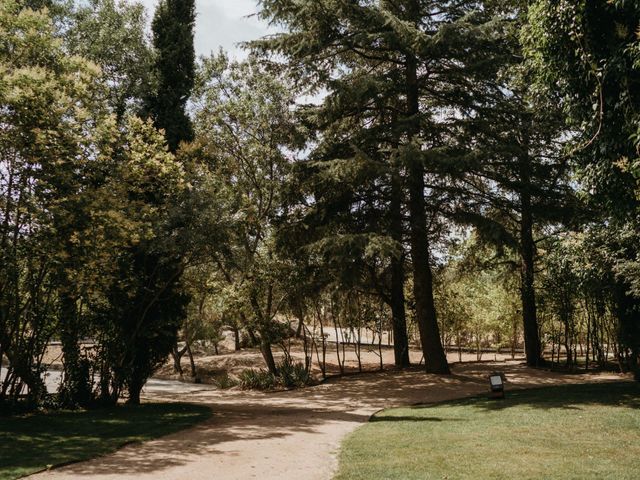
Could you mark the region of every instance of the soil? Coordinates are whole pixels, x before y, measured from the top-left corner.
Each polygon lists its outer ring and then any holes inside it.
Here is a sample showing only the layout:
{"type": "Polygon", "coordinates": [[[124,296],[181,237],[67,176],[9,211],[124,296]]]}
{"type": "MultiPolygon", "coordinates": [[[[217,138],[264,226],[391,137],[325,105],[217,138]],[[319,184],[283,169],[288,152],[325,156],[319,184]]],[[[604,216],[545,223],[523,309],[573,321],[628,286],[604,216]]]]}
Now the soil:
{"type": "MultiPolygon", "coordinates": [[[[237,389],[223,390],[207,385],[183,384],[171,381],[171,386],[154,387],[152,382],[145,388],[144,401],[184,401],[209,405],[214,413],[211,419],[193,428],[146,443],[126,446],[113,454],[35,475],[33,479],[48,480],[75,479],[186,479],[190,480],[219,479],[242,479],[321,480],[330,479],[337,465],[337,452],[343,437],[368,420],[375,412],[387,407],[440,401],[488,392],[487,375],[496,369],[505,373],[507,393],[510,389],[566,383],[600,382],[625,378],[614,374],[563,374],[527,368],[520,361],[452,364],[453,375],[443,376],[425,374],[420,368],[350,375],[330,379],[317,386],[291,391],[265,393],[244,391],[237,389]]],[[[215,368],[222,365],[245,366],[256,352],[244,352],[235,359],[199,359],[215,368]]],[[[375,359],[366,368],[375,368],[375,359]]]]}
{"type": "MultiPolygon", "coordinates": [[[[218,354],[213,354],[210,349],[206,350],[195,348],[195,362],[197,366],[197,378],[200,383],[216,385],[227,376],[236,381],[241,372],[247,369],[264,369],[265,365],[261,352],[257,349],[245,349],[234,351],[234,345],[230,335],[218,347],[218,354]]],[[[337,347],[335,343],[326,342],[325,376],[380,371],[381,359],[386,370],[394,363],[393,347],[389,345],[363,344],[359,348],[360,362],[354,344],[337,347]]],[[[171,359],[154,374],[155,378],[164,379],[192,381],[188,357],[185,353],[181,360],[183,376],[176,374],[171,359]]],[[[304,363],[305,355],[302,340],[292,339],[285,345],[293,361],[304,363]]],[[[447,356],[450,363],[459,362],[476,362],[479,356],[474,352],[462,352],[460,356],[457,351],[450,351],[447,356]]],[[[311,373],[316,382],[324,380],[318,359],[318,354],[322,357],[322,351],[312,353],[311,373]]],[[[511,354],[498,352],[482,352],[481,361],[502,361],[512,359],[511,354]]],[[[416,346],[411,346],[409,353],[411,361],[415,364],[422,364],[422,353],[416,346]]],[[[285,357],[283,346],[273,345],[273,352],[277,363],[285,357]]]]}

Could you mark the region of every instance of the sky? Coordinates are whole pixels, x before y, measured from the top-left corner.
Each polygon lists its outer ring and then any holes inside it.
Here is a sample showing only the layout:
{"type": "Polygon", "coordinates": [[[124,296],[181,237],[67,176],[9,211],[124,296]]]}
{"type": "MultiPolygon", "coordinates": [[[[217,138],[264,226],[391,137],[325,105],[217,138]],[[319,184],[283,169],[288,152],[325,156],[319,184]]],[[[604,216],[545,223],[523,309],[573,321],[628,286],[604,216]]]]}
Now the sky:
{"type": "MultiPolygon", "coordinates": [[[[246,56],[237,45],[240,42],[257,39],[270,33],[269,26],[255,17],[246,18],[258,12],[257,0],[196,0],[196,9],[197,13],[195,35],[195,47],[197,55],[208,55],[212,52],[216,53],[221,47],[235,57],[240,58],[246,56]]],[[[158,0],[140,0],[147,9],[147,15],[151,18],[158,0]]]]}

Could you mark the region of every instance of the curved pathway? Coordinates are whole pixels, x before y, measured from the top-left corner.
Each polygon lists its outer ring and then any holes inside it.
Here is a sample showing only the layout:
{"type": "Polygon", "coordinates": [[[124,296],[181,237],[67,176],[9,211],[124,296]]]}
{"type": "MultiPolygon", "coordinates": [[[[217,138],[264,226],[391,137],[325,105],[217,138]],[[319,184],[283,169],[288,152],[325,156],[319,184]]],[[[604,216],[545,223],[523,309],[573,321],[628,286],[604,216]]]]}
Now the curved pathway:
{"type": "Polygon", "coordinates": [[[505,372],[508,380],[507,389],[566,383],[577,383],[621,379],[616,375],[564,375],[529,369],[515,362],[453,365],[453,376],[426,375],[418,370],[355,375],[329,381],[316,387],[287,392],[269,393],[213,390],[205,386],[149,385],[144,398],[150,401],[184,401],[209,405],[214,412],[211,419],[193,428],[152,441],[128,446],[110,455],[35,475],[29,478],[43,480],[80,479],[195,480],[214,479],[243,480],[247,479],[328,480],[336,467],[336,454],[343,437],[368,420],[371,415],[382,408],[446,400],[487,392],[487,374],[495,369],[505,372]]]}

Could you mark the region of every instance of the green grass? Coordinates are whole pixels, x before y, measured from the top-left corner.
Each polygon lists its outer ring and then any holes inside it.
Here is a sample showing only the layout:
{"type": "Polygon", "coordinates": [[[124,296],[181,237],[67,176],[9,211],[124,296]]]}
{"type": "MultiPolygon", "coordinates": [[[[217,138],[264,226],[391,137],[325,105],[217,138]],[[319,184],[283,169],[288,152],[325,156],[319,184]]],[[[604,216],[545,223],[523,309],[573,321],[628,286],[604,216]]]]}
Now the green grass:
{"type": "Polygon", "coordinates": [[[345,440],[341,450],[339,471],[334,480],[382,479],[519,479],[606,479],[619,480],[640,478],[640,383],[616,383],[611,384],[562,386],[506,393],[506,400],[492,400],[477,398],[427,406],[386,410],[373,417],[370,423],[358,429],[345,440]]]}
{"type": "Polygon", "coordinates": [[[145,441],[184,429],[208,418],[212,412],[205,406],[171,403],[166,404],[145,404],[136,407],[120,406],[115,408],[87,411],[71,411],[0,418],[0,480],[14,479],[40,470],[49,466],[92,458],[114,451],[126,443],[145,441]]]}

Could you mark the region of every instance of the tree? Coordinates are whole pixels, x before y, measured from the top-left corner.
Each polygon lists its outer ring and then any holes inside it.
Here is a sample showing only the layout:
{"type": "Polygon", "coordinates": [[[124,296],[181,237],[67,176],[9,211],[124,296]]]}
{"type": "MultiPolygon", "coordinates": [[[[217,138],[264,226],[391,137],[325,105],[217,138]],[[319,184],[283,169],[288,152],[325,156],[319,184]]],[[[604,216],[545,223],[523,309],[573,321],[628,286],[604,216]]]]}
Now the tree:
{"type": "MultiPolygon", "coordinates": [[[[47,302],[50,318],[56,319],[64,353],[64,397],[68,404],[85,404],[90,400],[88,372],[84,367],[78,342],[84,330],[79,311],[79,301],[87,285],[85,281],[90,274],[91,252],[100,251],[94,240],[84,236],[90,229],[91,208],[101,186],[104,182],[105,150],[114,133],[114,123],[100,100],[104,93],[99,68],[79,56],[66,56],[52,23],[45,13],[26,9],[19,11],[15,2],[2,3],[2,13],[8,35],[3,51],[4,82],[3,95],[3,147],[10,162],[7,167],[6,200],[3,222],[7,240],[13,243],[13,260],[5,264],[14,266],[12,281],[17,300],[24,301],[29,297],[22,289],[20,278],[39,263],[39,273],[31,295],[38,299],[47,290],[36,293],[41,288],[48,288],[46,295],[57,300],[47,302]],[[48,259],[26,265],[16,254],[22,251],[22,245],[46,249],[48,259]]],[[[39,385],[29,385],[36,400],[43,392],[39,385]]],[[[27,312],[17,309],[13,320],[20,323],[28,318],[20,318],[27,312]]],[[[48,337],[38,338],[36,332],[42,324],[31,333],[37,346],[48,337]]],[[[22,381],[29,382],[29,374],[21,372],[22,381]]]]}
{"type": "Polygon", "coordinates": [[[528,13],[528,26],[522,34],[529,63],[537,74],[537,85],[542,91],[556,91],[564,106],[566,116],[573,130],[571,153],[579,172],[590,206],[602,213],[600,221],[606,222],[613,238],[628,238],[627,232],[635,232],[635,241],[609,252],[616,260],[614,270],[616,274],[618,315],[622,326],[622,335],[628,348],[636,377],[640,379],[638,360],[640,353],[640,298],[634,294],[633,284],[637,282],[637,263],[640,253],[637,247],[639,201],[636,196],[637,180],[633,174],[638,145],[638,112],[640,106],[638,64],[639,43],[636,32],[640,16],[640,10],[635,2],[620,0],[605,2],[539,0],[532,3],[528,13]]]}
{"type": "MultiPolygon", "coordinates": [[[[288,70],[299,82],[317,90],[324,88],[328,91],[327,105],[345,106],[355,98],[365,119],[384,111],[386,127],[379,132],[387,135],[387,142],[397,142],[392,149],[399,160],[399,178],[405,179],[408,197],[405,201],[409,214],[408,229],[413,272],[413,293],[427,372],[443,373],[449,371],[440,339],[433,296],[433,278],[431,262],[431,234],[435,229],[429,228],[427,209],[432,219],[437,219],[447,177],[452,170],[452,157],[444,153],[446,145],[451,147],[461,123],[470,118],[477,102],[476,96],[494,88],[489,80],[495,73],[496,64],[490,63],[497,40],[495,25],[482,11],[480,2],[423,2],[413,1],[391,2],[345,2],[341,1],[299,2],[284,0],[264,0],[262,17],[287,26],[288,32],[251,44],[259,51],[276,53],[285,56],[288,70]]],[[[344,108],[344,115],[353,115],[354,111],[344,108]]]]}
{"type": "Polygon", "coordinates": [[[273,374],[278,374],[271,346],[282,337],[284,328],[275,317],[284,308],[289,293],[285,287],[290,263],[278,255],[275,243],[276,221],[286,207],[283,193],[292,162],[293,153],[299,146],[291,109],[294,100],[290,89],[275,76],[268,73],[252,58],[243,63],[229,61],[224,54],[204,59],[199,76],[198,87],[194,96],[196,137],[196,144],[200,150],[218,200],[212,204],[225,237],[218,249],[209,251],[209,263],[216,267],[220,282],[225,288],[220,293],[223,312],[237,315],[250,336],[257,337],[266,365],[273,374]]]}
{"type": "Polygon", "coordinates": [[[189,298],[182,291],[180,279],[189,258],[187,246],[181,238],[189,239],[189,231],[181,223],[183,198],[187,191],[184,168],[167,149],[164,139],[151,123],[143,121],[137,117],[129,117],[126,123],[127,127],[120,138],[116,159],[114,183],[110,184],[112,194],[121,201],[115,207],[125,231],[111,258],[112,281],[103,288],[93,307],[99,342],[98,365],[100,376],[100,397],[105,402],[115,402],[126,388],[130,403],[139,403],[141,389],[154,370],[165,361],[175,343],[189,298]]]}
{"type": "MultiPolygon", "coordinates": [[[[179,242],[172,246],[169,239],[181,231],[181,238],[186,237],[189,223],[188,214],[170,201],[160,187],[152,182],[148,185],[155,188],[137,194],[155,207],[156,211],[165,211],[164,223],[152,225],[163,232],[149,241],[132,245],[128,255],[123,255],[120,275],[131,280],[127,291],[116,287],[110,292],[111,304],[120,307],[117,316],[120,320],[127,346],[115,360],[120,369],[116,374],[116,393],[126,378],[130,403],[138,403],[140,392],[147,378],[163,358],[161,352],[166,356],[177,345],[179,324],[185,319],[189,298],[183,286],[181,277],[185,267],[187,251],[181,251],[179,242]],[[153,341],[148,340],[147,334],[151,335],[153,341]],[[126,322],[128,316],[133,322],[126,322]],[[172,345],[166,348],[166,342],[172,345]]],[[[190,141],[193,137],[191,122],[186,112],[186,103],[193,87],[195,64],[193,41],[193,31],[195,20],[195,9],[193,1],[165,0],[158,5],[152,24],[155,59],[154,72],[155,89],[147,93],[146,109],[157,128],[163,131],[170,153],[175,155],[181,143],[190,141]]],[[[157,138],[150,138],[152,144],[156,144],[157,138]]],[[[189,203],[181,199],[183,207],[189,203]]],[[[107,18],[115,16],[111,11],[107,18]]]]}
{"type": "MultiPolygon", "coordinates": [[[[502,87],[503,95],[497,95],[475,122],[472,128],[474,140],[472,144],[464,177],[466,202],[462,203],[455,215],[457,219],[475,226],[482,238],[501,249],[507,248],[515,253],[520,274],[522,314],[527,362],[530,366],[539,366],[543,363],[536,306],[535,279],[537,252],[536,244],[542,237],[552,234],[553,228],[574,221],[579,211],[574,193],[570,186],[570,173],[560,140],[563,124],[560,113],[549,100],[534,97],[527,87],[527,73],[520,64],[505,64],[502,87]]],[[[513,58],[520,58],[515,52],[513,58]]]]}
{"type": "Polygon", "coordinates": [[[509,258],[493,245],[486,245],[484,239],[480,237],[477,231],[473,231],[459,244],[454,242],[448,249],[443,264],[436,272],[436,299],[439,309],[442,335],[448,345],[454,339],[461,362],[463,346],[471,346],[475,348],[479,361],[485,348],[491,345],[498,349],[509,346],[513,357],[521,342],[520,309],[517,293],[518,274],[509,258]]]}
{"type": "Polygon", "coordinates": [[[390,307],[394,334],[394,353],[396,366],[401,369],[409,365],[409,342],[407,333],[404,290],[405,270],[403,192],[402,180],[397,173],[397,158],[393,157],[391,135],[383,130],[387,125],[376,111],[368,111],[367,106],[353,100],[349,103],[329,102],[311,112],[302,112],[305,124],[319,132],[317,144],[307,159],[296,164],[289,188],[292,206],[279,234],[288,256],[296,258],[303,256],[307,259],[299,262],[305,270],[309,268],[316,273],[306,275],[306,290],[343,290],[347,292],[358,291],[380,299],[390,307]]]}
{"type": "MultiPolygon", "coordinates": [[[[46,15],[28,10],[20,11],[19,3],[3,0],[0,4],[0,28],[3,33],[3,41],[0,47],[0,104],[4,106],[0,112],[0,233],[0,359],[6,357],[10,363],[8,367],[2,365],[4,377],[0,385],[0,403],[16,402],[25,385],[28,390],[29,402],[36,406],[47,391],[40,375],[42,368],[40,359],[55,328],[55,302],[47,286],[52,275],[54,256],[48,252],[54,242],[50,242],[53,229],[51,216],[46,213],[44,207],[47,202],[43,190],[33,188],[39,176],[39,163],[32,157],[35,152],[45,150],[46,137],[36,134],[37,128],[46,123],[50,131],[58,132],[62,128],[56,115],[70,99],[61,94],[64,78],[55,74],[54,67],[64,72],[87,71],[88,65],[63,57],[57,61],[59,47],[52,38],[52,28],[46,15]]],[[[72,125],[77,118],[73,117],[68,120],[72,125]]]]}
{"type": "MultiPolygon", "coordinates": [[[[135,398],[137,387],[168,352],[163,350],[163,339],[172,326],[156,316],[152,322],[143,315],[117,315],[142,291],[132,280],[132,249],[142,243],[161,254],[173,232],[166,228],[180,189],[181,171],[152,125],[130,116],[119,122],[105,100],[107,91],[99,67],[81,57],[68,55],[55,26],[45,12],[35,12],[3,0],[0,20],[7,35],[0,54],[2,76],[2,163],[0,168],[2,267],[0,271],[0,350],[11,360],[10,372],[0,394],[17,396],[26,383],[32,403],[36,405],[46,392],[40,375],[42,352],[54,334],[62,340],[64,369],[61,399],[66,406],[90,405],[96,397],[93,375],[100,375],[102,396],[115,403],[126,385],[135,398]],[[80,340],[88,335],[96,341],[95,355],[80,346],[80,340]],[[124,292],[118,299],[115,291],[124,292]]],[[[155,303],[148,301],[140,308],[149,310],[155,303]]]]}
{"type": "Polygon", "coordinates": [[[170,151],[175,152],[181,142],[189,142],[193,137],[193,129],[186,111],[186,105],[194,85],[195,67],[194,32],[195,18],[195,7],[194,0],[162,0],[158,5],[152,22],[153,42],[156,54],[155,66],[156,88],[148,102],[148,110],[157,128],[164,130],[170,151]]]}
{"type": "Polygon", "coordinates": [[[108,89],[107,102],[120,121],[124,121],[127,113],[139,114],[145,99],[149,96],[152,86],[152,78],[154,55],[147,40],[146,27],[146,15],[143,5],[139,3],[131,3],[113,0],[92,0],[86,4],[79,4],[67,15],[69,26],[64,32],[65,47],[74,54],[79,55],[99,65],[102,70],[102,76],[108,89]]]}

